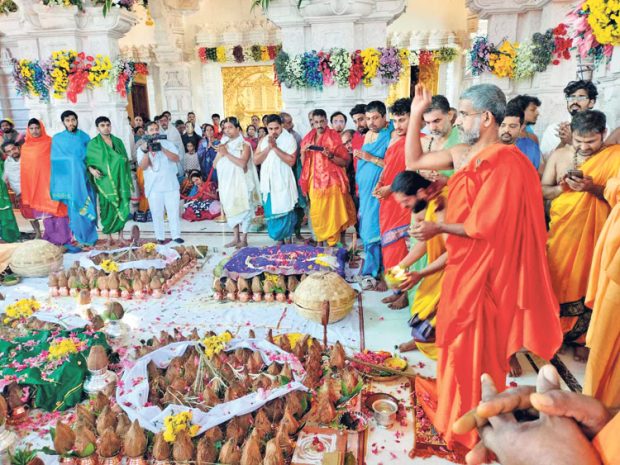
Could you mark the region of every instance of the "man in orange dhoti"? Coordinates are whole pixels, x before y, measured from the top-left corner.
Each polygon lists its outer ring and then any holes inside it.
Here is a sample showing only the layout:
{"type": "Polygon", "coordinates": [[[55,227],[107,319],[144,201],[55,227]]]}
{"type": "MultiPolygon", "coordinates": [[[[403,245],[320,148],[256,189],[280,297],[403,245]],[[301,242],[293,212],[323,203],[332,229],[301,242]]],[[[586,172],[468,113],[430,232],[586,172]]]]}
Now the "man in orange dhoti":
{"type": "Polygon", "coordinates": [[[620,409],[620,321],[617,316],[620,305],[620,171],[616,177],[608,180],[604,195],[612,210],[599,236],[592,262],[586,299],[586,304],[593,309],[589,328],[586,339],[586,344],[590,351],[586,372],[583,393],[595,397],[609,408],[620,409]]]}
{"type": "Polygon", "coordinates": [[[303,194],[309,196],[310,202],[309,213],[316,240],[320,242],[326,241],[328,245],[332,246],[339,242],[346,229],[355,223],[355,208],[349,192],[349,186],[345,168],[350,161],[350,155],[342,143],[340,135],[327,125],[327,116],[324,110],[318,109],[313,111],[312,119],[314,128],[301,140],[302,172],[299,183],[303,194]]]}
{"type": "Polygon", "coordinates": [[[451,448],[457,442],[471,449],[476,441],[475,431],[459,436],[452,431],[451,426],[455,420],[478,404],[481,393],[480,375],[487,372],[498,386],[504,386],[511,356],[524,347],[546,359],[552,358],[561,343],[562,336],[545,253],[546,230],[537,171],[518,149],[499,144],[498,127],[502,120],[506,104],[504,93],[495,85],[483,84],[468,88],[461,96],[457,124],[469,149],[465,151],[451,149],[423,154],[419,136],[422,115],[430,103],[430,94],[421,86],[417,87],[411,111],[411,125],[407,133],[407,144],[412,144],[407,166],[416,169],[445,169],[462,165],[448,183],[449,193],[444,223],[424,222],[417,224],[412,234],[419,240],[427,240],[439,234],[447,234],[446,247],[448,256],[437,315],[436,344],[439,349],[436,383],[416,378],[416,392],[432,422],[451,448]]]}
{"type": "MultiPolygon", "coordinates": [[[[602,144],[605,136],[606,119],[604,114],[593,109],[574,114],[571,124],[573,146],[560,149],[553,153],[545,169],[542,180],[544,197],[552,201],[550,212],[551,220],[547,246],[553,286],[560,305],[560,314],[565,343],[583,344],[592,312],[584,303],[595,244],[611,208],[602,195],[608,180],[616,175],[620,169],[620,145],[606,147],[602,144]]],[[[588,352],[582,347],[576,347],[575,358],[585,360],[588,352]]]]}
{"type": "MultiPolygon", "coordinates": [[[[374,189],[373,195],[380,201],[379,212],[379,222],[381,238],[381,252],[384,271],[397,266],[408,254],[407,240],[409,236],[408,231],[411,220],[411,211],[400,204],[392,193],[391,186],[395,177],[406,169],[404,149],[407,129],[409,124],[409,116],[411,101],[407,98],[403,98],[396,101],[390,110],[393,120],[395,137],[393,137],[385,153],[384,162],[385,164],[379,180],[374,189]]],[[[382,300],[392,309],[398,309],[405,308],[408,304],[407,292],[398,291],[382,300]]]]}

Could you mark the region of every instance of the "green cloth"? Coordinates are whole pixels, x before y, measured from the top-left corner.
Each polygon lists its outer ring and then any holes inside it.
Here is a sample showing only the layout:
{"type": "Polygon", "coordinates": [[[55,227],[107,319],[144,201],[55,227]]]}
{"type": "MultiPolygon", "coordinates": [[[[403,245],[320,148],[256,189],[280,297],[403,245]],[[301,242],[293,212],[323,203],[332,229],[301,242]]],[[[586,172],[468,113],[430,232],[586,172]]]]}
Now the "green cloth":
{"type": "Polygon", "coordinates": [[[122,231],[130,215],[130,205],[132,184],[129,160],[123,142],[118,138],[112,135],[113,148],[107,145],[100,134],[89,142],[87,146],[86,165],[100,171],[103,175],[99,180],[91,176],[92,181],[98,192],[101,222],[103,227],[102,232],[108,234],[122,231]]]}
{"type": "Polygon", "coordinates": [[[0,237],[6,242],[10,243],[15,242],[19,239],[20,235],[10,198],[7,186],[3,179],[4,177],[4,161],[0,161],[0,237]]]}
{"type": "Polygon", "coordinates": [[[20,385],[31,386],[35,389],[33,404],[35,408],[41,408],[47,411],[63,411],[81,402],[83,394],[83,384],[88,374],[86,359],[90,348],[94,345],[101,345],[109,350],[105,335],[100,332],[93,333],[82,328],[70,331],[33,331],[27,336],[15,338],[11,340],[0,339],[0,379],[15,379],[20,385]],[[87,350],[70,355],[58,365],[58,361],[51,361],[46,357],[51,341],[70,337],[74,337],[87,343],[87,350]]]}

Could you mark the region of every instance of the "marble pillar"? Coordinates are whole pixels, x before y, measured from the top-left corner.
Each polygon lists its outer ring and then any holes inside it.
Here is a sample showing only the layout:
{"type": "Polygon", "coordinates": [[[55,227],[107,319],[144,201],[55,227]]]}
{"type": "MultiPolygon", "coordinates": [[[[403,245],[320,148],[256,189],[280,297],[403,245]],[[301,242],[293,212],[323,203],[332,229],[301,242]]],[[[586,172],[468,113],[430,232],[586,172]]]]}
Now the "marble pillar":
{"type": "MultiPolygon", "coordinates": [[[[268,18],[280,28],[283,50],[291,54],[296,54],[311,50],[325,50],[338,46],[351,51],[368,47],[379,47],[387,45],[387,25],[403,12],[406,4],[406,0],[313,0],[304,2],[297,9],[297,0],[272,0],[268,11],[265,12],[268,18]]],[[[282,94],[284,109],[292,115],[296,126],[301,133],[309,130],[307,112],[314,108],[322,108],[329,114],[337,110],[347,113],[355,104],[375,100],[385,100],[388,96],[389,88],[376,79],[371,87],[359,86],[354,90],[342,89],[337,86],[325,87],[322,92],[310,89],[290,89],[282,86],[282,94]]]]}
{"type": "MultiPolygon", "coordinates": [[[[19,11],[2,20],[0,28],[5,35],[0,38],[0,48],[4,48],[13,58],[40,59],[48,59],[53,51],[64,49],[71,49],[91,55],[101,54],[107,55],[114,61],[119,55],[118,41],[135,23],[134,14],[124,9],[112,8],[104,18],[101,6],[85,6],[84,11],[78,11],[77,7],[46,6],[32,0],[17,0],[19,11]]],[[[29,117],[41,118],[46,125],[50,134],[64,130],[59,114],[70,108],[78,114],[80,128],[92,135],[97,134],[93,123],[98,116],[107,116],[111,119],[114,133],[125,141],[129,142],[130,130],[127,120],[126,101],[113,88],[105,86],[86,90],[78,96],[77,103],[73,104],[66,99],[52,99],[48,103],[29,98],[23,98],[24,106],[27,110],[27,118],[20,118],[24,125],[29,117]]],[[[12,104],[13,112],[20,112],[20,105],[12,104]]]]}

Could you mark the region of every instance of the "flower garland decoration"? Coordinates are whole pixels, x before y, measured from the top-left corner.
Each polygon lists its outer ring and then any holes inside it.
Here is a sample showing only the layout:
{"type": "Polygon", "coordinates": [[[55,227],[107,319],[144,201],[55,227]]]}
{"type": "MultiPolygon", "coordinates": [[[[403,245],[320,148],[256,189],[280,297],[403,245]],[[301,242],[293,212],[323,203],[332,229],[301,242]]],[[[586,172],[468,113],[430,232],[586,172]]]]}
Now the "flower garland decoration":
{"type": "Polygon", "coordinates": [[[104,272],[109,273],[114,272],[118,272],[118,265],[115,261],[108,259],[101,261],[101,268],[104,272]]]}
{"type": "Polygon", "coordinates": [[[443,47],[432,51],[433,55],[433,61],[439,64],[448,63],[453,61],[457,58],[459,53],[457,49],[453,47],[443,47]]]}
{"type": "Polygon", "coordinates": [[[40,308],[40,304],[35,298],[26,299],[21,299],[9,305],[5,308],[4,315],[3,323],[8,324],[15,320],[19,320],[28,318],[35,312],[40,308]]]}
{"type": "Polygon", "coordinates": [[[510,41],[504,40],[500,46],[489,56],[489,64],[493,74],[499,77],[507,77],[512,78],[514,74],[516,51],[517,46],[518,48],[518,43],[511,43],[510,41]]]}
{"type": "Polygon", "coordinates": [[[290,82],[288,71],[289,61],[290,61],[288,53],[282,51],[277,56],[274,61],[274,70],[275,82],[280,86],[284,83],[287,87],[291,87],[290,82]]]}
{"type": "Polygon", "coordinates": [[[565,23],[569,31],[569,36],[573,37],[573,45],[576,49],[579,56],[583,59],[592,59],[597,64],[604,61],[609,62],[613,53],[613,46],[610,44],[603,45],[598,42],[588,21],[590,12],[585,2],[574,9],[567,15],[565,23]]]}
{"type": "Polygon", "coordinates": [[[170,415],[164,418],[164,430],[163,437],[166,442],[174,443],[178,434],[182,431],[187,430],[192,438],[197,435],[200,428],[200,425],[191,425],[193,414],[191,411],[185,411],[174,415],[170,415]]]}
{"type": "Polygon", "coordinates": [[[513,76],[515,80],[522,80],[531,78],[537,70],[537,65],[534,59],[534,45],[529,42],[522,42],[518,46],[514,60],[513,76]]]}
{"type": "Polygon", "coordinates": [[[360,50],[356,50],[351,57],[351,65],[349,77],[349,85],[350,89],[355,89],[359,84],[362,80],[364,75],[364,64],[362,55],[360,50]]]}
{"type": "MultiPolygon", "coordinates": [[[[540,33],[535,33],[532,38],[532,55],[531,60],[535,67],[535,72],[541,72],[545,71],[549,64],[552,63],[553,56],[556,49],[554,34],[554,29],[548,29],[544,34],[540,33]]],[[[570,59],[570,53],[567,49],[568,57],[570,59]]],[[[556,62],[553,64],[559,64],[559,60],[556,62]]]]}
{"type": "Polygon", "coordinates": [[[12,76],[20,95],[36,97],[43,101],[49,101],[50,96],[60,99],[66,97],[74,104],[77,100],[77,96],[86,89],[99,87],[106,83],[112,83],[115,90],[124,98],[130,92],[135,76],[139,74],[148,75],[148,70],[146,64],[133,62],[121,59],[114,62],[107,56],[99,54],[93,56],[71,50],[60,50],[52,53],[52,57],[48,60],[19,60],[13,59],[13,71],[12,76]]]}
{"type": "Polygon", "coordinates": [[[304,80],[307,87],[318,89],[323,89],[323,76],[319,68],[319,56],[316,51],[312,50],[311,52],[307,52],[303,54],[301,61],[304,71],[304,80]]]}
{"type": "Polygon", "coordinates": [[[302,64],[303,56],[301,55],[297,55],[288,60],[287,71],[288,77],[290,85],[286,87],[301,88],[306,87],[305,78],[305,73],[303,63],[302,64]]]}
{"type": "Polygon", "coordinates": [[[587,20],[598,43],[602,45],[611,45],[613,46],[620,45],[620,1],[616,0],[586,0],[583,5],[583,10],[587,9],[589,13],[587,20]]]}
{"type": "Polygon", "coordinates": [[[390,85],[398,82],[402,68],[402,63],[399,51],[395,47],[378,48],[378,50],[381,54],[377,70],[377,74],[379,77],[382,84],[390,85]]]}
{"type": "Polygon", "coordinates": [[[555,65],[559,64],[562,59],[566,60],[570,59],[571,55],[570,51],[573,46],[573,39],[568,37],[567,38],[568,31],[567,27],[563,22],[555,28],[551,30],[553,41],[553,49],[551,53],[556,57],[551,61],[555,65]]]}
{"type": "Polygon", "coordinates": [[[318,55],[319,61],[318,65],[319,71],[322,75],[323,79],[323,85],[328,86],[333,85],[335,81],[334,76],[334,72],[332,68],[331,61],[331,55],[329,52],[319,51],[317,55],[318,55]]]}
{"type": "Polygon", "coordinates": [[[281,44],[269,44],[265,45],[256,44],[249,46],[237,45],[230,47],[226,46],[210,47],[200,47],[198,50],[198,57],[202,63],[227,63],[262,62],[273,61],[281,50],[281,44]]]}
{"type": "Polygon", "coordinates": [[[352,60],[351,54],[342,48],[336,48],[331,51],[329,60],[335,83],[340,87],[344,88],[349,86],[350,70],[351,70],[352,60]]]}
{"type": "Polygon", "coordinates": [[[433,52],[429,50],[421,50],[418,54],[418,65],[422,67],[426,67],[430,66],[434,63],[434,59],[433,52]]]}
{"type": "Polygon", "coordinates": [[[381,55],[380,51],[374,48],[367,48],[361,51],[361,56],[363,61],[364,71],[362,81],[366,87],[370,87],[373,79],[377,76],[380,60],[381,55]]]}
{"type": "Polygon", "coordinates": [[[217,355],[225,349],[226,345],[232,338],[231,332],[226,331],[218,335],[207,337],[202,341],[202,343],[205,349],[205,354],[209,359],[216,355],[217,355]]]}
{"type": "Polygon", "coordinates": [[[0,0],[0,14],[4,14],[7,15],[10,13],[15,12],[19,9],[18,8],[17,4],[12,0],[0,0]]]}
{"type": "Polygon", "coordinates": [[[13,59],[13,78],[16,84],[16,87],[19,94],[25,96],[31,95],[37,97],[42,101],[49,101],[49,88],[51,87],[50,70],[49,72],[50,62],[31,61],[26,59],[18,60],[13,59]]]}
{"type": "Polygon", "coordinates": [[[491,71],[491,68],[489,62],[490,55],[494,47],[488,41],[486,37],[480,36],[475,38],[471,49],[469,53],[469,66],[473,76],[478,76],[484,72],[491,71]]]}

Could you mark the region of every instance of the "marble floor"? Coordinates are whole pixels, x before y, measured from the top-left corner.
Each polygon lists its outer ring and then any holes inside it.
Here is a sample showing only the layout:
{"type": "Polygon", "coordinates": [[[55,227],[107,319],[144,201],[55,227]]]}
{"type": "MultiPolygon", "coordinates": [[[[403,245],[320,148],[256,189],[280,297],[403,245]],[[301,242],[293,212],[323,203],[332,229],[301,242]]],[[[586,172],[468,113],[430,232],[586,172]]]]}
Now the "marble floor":
{"type": "MultiPolygon", "coordinates": [[[[394,311],[387,308],[380,300],[387,294],[371,292],[364,292],[363,297],[363,306],[366,349],[397,351],[398,344],[409,339],[410,335],[407,323],[409,313],[406,309],[394,311]]],[[[224,250],[224,244],[230,240],[232,234],[226,224],[207,221],[192,223],[182,220],[182,236],[188,243],[206,245],[216,252],[224,250]]],[[[403,354],[421,375],[434,376],[435,370],[435,363],[416,351],[403,354]]],[[[523,375],[517,378],[508,378],[507,383],[513,385],[531,385],[535,384],[536,373],[535,369],[524,354],[519,354],[519,359],[523,369],[523,375]]],[[[583,382],[585,370],[585,364],[573,360],[572,353],[560,355],[561,360],[579,383],[583,382]]],[[[250,245],[255,246],[270,245],[274,244],[265,232],[250,233],[248,241],[250,245]]],[[[436,458],[425,459],[417,458],[407,460],[406,463],[417,464],[447,464],[451,462],[436,458]]],[[[141,237],[146,238],[153,237],[152,223],[140,223],[141,237]]],[[[32,231],[30,225],[18,215],[20,228],[24,232],[32,231]]],[[[130,221],[124,231],[129,231],[134,223],[130,221]]],[[[308,238],[310,233],[306,230],[303,234],[308,238]]]]}

